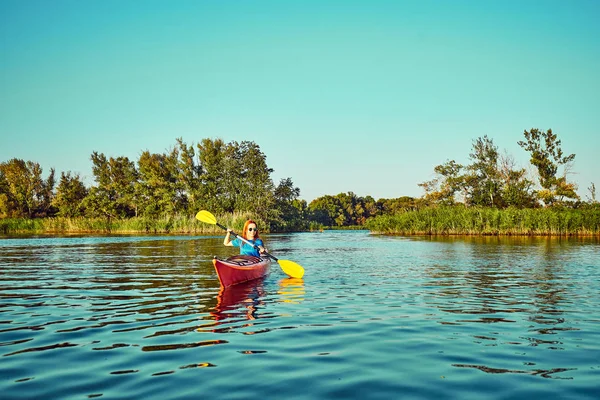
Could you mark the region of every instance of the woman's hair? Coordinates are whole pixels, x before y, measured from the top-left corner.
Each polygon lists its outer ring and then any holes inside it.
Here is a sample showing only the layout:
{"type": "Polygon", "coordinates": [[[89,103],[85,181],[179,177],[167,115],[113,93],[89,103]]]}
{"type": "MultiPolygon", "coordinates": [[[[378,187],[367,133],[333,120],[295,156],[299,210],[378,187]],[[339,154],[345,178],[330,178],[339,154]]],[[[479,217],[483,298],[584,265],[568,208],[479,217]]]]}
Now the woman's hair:
{"type": "MultiPolygon", "coordinates": [[[[245,222],[243,230],[242,235],[243,238],[248,240],[248,236],[247,234],[248,232],[248,228],[250,224],[255,224],[256,228],[257,226],[256,222],[250,219],[245,222]]],[[[256,239],[260,238],[259,235],[258,231],[256,231],[256,233],[254,237],[254,239],[256,239]]]]}

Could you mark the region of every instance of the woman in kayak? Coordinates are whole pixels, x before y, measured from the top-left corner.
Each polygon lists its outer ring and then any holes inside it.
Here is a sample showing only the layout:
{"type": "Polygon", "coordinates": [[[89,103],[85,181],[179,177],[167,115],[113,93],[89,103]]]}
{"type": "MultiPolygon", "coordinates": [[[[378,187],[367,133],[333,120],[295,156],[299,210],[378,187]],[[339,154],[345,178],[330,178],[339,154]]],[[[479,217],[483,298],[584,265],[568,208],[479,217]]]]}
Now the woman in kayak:
{"type": "Polygon", "coordinates": [[[258,249],[244,242],[238,238],[232,240],[230,236],[232,230],[228,228],[223,244],[226,246],[235,246],[240,247],[240,255],[249,255],[257,257],[260,257],[260,253],[263,253],[267,251],[262,240],[259,235],[256,223],[252,220],[247,220],[244,225],[243,231],[241,236],[258,248],[258,249]]]}

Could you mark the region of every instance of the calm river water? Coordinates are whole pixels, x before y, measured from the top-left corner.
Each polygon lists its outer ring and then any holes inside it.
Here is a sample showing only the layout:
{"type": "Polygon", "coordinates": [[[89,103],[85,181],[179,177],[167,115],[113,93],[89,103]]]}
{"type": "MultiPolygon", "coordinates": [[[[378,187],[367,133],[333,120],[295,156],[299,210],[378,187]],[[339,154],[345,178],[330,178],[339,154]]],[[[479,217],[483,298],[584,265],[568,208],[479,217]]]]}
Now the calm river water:
{"type": "Polygon", "coordinates": [[[343,232],[329,231],[265,237],[272,255],[299,263],[307,270],[303,280],[287,279],[275,262],[267,278],[221,292],[210,258],[232,255],[235,249],[222,246],[222,237],[160,236],[0,238],[0,398],[5,399],[74,399],[97,398],[180,399],[194,398],[235,399],[265,398],[306,399],[353,398],[361,399],[434,398],[479,399],[600,398],[600,243],[598,239],[501,238],[434,238],[374,236],[365,231],[343,232]]]}

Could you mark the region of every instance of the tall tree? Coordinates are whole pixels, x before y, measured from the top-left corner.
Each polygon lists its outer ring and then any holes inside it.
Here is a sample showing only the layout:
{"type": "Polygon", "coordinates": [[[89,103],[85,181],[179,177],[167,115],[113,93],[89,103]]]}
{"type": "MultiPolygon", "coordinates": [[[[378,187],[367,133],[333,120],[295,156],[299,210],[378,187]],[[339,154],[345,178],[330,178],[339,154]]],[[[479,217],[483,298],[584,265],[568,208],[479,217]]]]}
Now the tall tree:
{"type": "Polygon", "coordinates": [[[55,181],[54,178],[54,169],[51,169],[49,176],[45,181],[42,177],[43,170],[38,163],[14,158],[6,162],[0,164],[1,179],[0,186],[0,213],[7,216],[14,217],[26,217],[31,218],[35,216],[45,216],[51,211],[50,208],[55,181]]]}
{"type": "Polygon", "coordinates": [[[250,141],[243,141],[239,146],[240,162],[239,173],[237,181],[239,182],[239,195],[236,200],[236,209],[240,209],[249,211],[265,220],[268,220],[275,201],[273,193],[274,191],[274,185],[270,175],[274,170],[268,167],[265,154],[261,151],[259,146],[255,143],[250,141]]]}
{"type": "Polygon", "coordinates": [[[154,154],[147,151],[143,151],[138,160],[138,164],[139,178],[135,186],[135,198],[141,215],[155,218],[176,213],[183,210],[184,202],[182,195],[178,189],[179,183],[177,165],[177,152],[173,151],[169,154],[154,154]]]}
{"type": "Polygon", "coordinates": [[[314,221],[325,226],[329,226],[338,225],[338,222],[344,220],[344,214],[338,199],[336,197],[329,195],[325,195],[315,199],[309,203],[308,208],[310,215],[310,220],[314,221]]]}
{"type": "Polygon", "coordinates": [[[471,175],[466,178],[469,183],[468,194],[466,200],[467,204],[471,205],[494,206],[501,206],[501,200],[500,191],[501,185],[498,164],[499,153],[497,147],[489,137],[486,135],[473,141],[472,150],[469,156],[473,162],[467,168],[471,175]]]}
{"type": "Polygon", "coordinates": [[[223,190],[223,186],[226,181],[226,174],[224,162],[226,145],[222,139],[216,139],[214,140],[207,138],[201,140],[197,145],[200,163],[202,167],[200,178],[201,184],[199,188],[199,197],[197,200],[200,208],[204,208],[216,213],[227,212],[233,212],[233,206],[225,204],[225,196],[223,190]]]}
{"type": "Polygon", "coordinates": [[[424,200],[436,204],[451,205],[455,203],[455,195],[464,189],[464,176],[460,174],[464,166],[453,160],[450,160],[445,163],[437,166],[434,169],[436,176],[433,180],[417,184],[425,190],[424,200]]]}
{"type": "Polygon", "coordinates": [[[274,191],[274,206],[271,215],[270,225],[272,231],[288,231],[301,230],[305,228],[305,221],[307,206],[305,201],[298,200],[300,193],[300,189],[295,187],[291,178],[281,179],[274,191]]]}
{"type": "Polygon", "coordinates": [[[201,196],[200,188],[201,184],[201,178],[202,168],[196,155],[193,145],[188,145],[183,142],[182,138],[177,138],[177,147],[179,151],[178,169],[178,179],[181,185],[182,192],[187,198],[188,209],[195,210],[199,209],[199,200],[201,196]]]}
{"type": "Polygon", "coordinates": [[[516,163],[513,157],[506,154],[501,156],[499,164],[499,172],[502,185],[501,191],[502,203],[504,207],[531,208],[538,206],[537,200],[533,188],[534,184],[531,180],[527,179],[527,174],[525,168],[516,168],[516,163]]]}
{"type": "Polygon", "coordinates": [[[567,182],[566,176],[575,157],[575,153],[565,156],[561,148],[561,140],[558,140],[557,135],[550,130],[544,131],[534,128],[529,131],[525,130],[524,133],[525,140],[517,142],[522,148],[529,152],[531,156],[530,161],[537,169],[539,177],[539,182],[542,189],[537,192],[540,199],[547,205],[551,205],[566,198],[573,199],[577,199],[580,197],[575,193],[576,188],[574,184],[567,182]],[[559,166],[563,166],[563,175],[559,177],[557,175],[559,166]]]}
{"type": "Polygon", "coordinates": [[[86,209],[86,213],[91,216],[103,216],[109,218],[121,218],[134,216],[137,212],[137,205],[135,201],[135,188],[138,178],[138,172],[133,162],[128,159],[128,157],[107,158],[103,153],[93,152],[91,158],[93,165],[92,170],[97,186],[92,186],[84,201],[84,205],[86,209]]]}
{"type": "Polygon", "coordinates": [[[60,180],[56,190],[56,194],[53,200],[53,206],[57,208],[58,212],[58,215],[66,217],[76,217],[84,215],[84,210],[83,201],[89,192],[81,180],[79,174],[72,175],[70,171],[67,172],[62,172],[60,180]]]}

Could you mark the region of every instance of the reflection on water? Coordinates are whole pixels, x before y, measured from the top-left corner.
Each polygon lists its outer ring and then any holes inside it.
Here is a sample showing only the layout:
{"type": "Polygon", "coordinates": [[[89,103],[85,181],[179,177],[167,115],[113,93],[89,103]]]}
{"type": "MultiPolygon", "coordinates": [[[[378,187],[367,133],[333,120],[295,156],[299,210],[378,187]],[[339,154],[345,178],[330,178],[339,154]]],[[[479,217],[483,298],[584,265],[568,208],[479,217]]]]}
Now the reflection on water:
{"type": "Polygon", "coordinates": [[[0,357],[4,378],[0,383],[1,398],[254,398],[258,397],[311,398],[397,398],[398,393],[417,398],[530,398],[537,395],[552,398],[596,398],[598,394],[600,298],[599,239],[465,237],[416,238],[372,236],[365,232],[325,232],[267,236],[270,251],[277,256],[299,262],[307,270],[303,280],[288,278],[277,268],[265,278],[222,289],[212,267],[211,258],[231,256],[232,249],[222,246],[222,237],[84,237],[0,239],[0,357]]]}
{"type": "Polygon", "coordinates": [[[293,303],[297,304],[304,301],[305,292],[304,283],[303,279],[299,278],[293,278],[289,277],[280,280],[278,293],[281,301],[288,303],[293,303]]]}
{"type": "Polygon", "coordinates": [[[214,310],[211,314],[217,321],[238,316],[243,313],[248,320],[253,320],[257,318],[256,313],[261,304],[262,299],[265,295],[264,286],[264,277],[255,280],[231,286],[225,288],[221,287],[217,296],[217,304],[214,310]]]}

